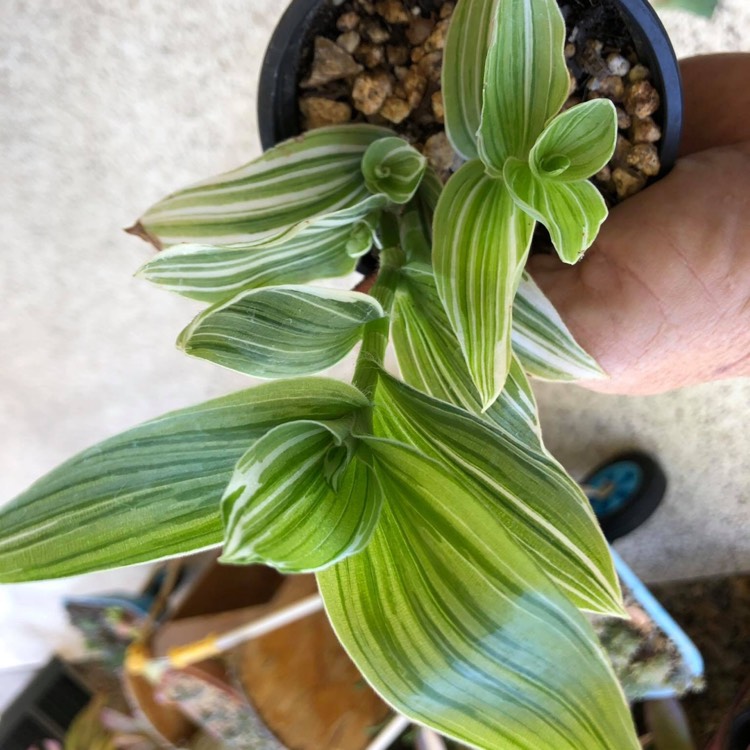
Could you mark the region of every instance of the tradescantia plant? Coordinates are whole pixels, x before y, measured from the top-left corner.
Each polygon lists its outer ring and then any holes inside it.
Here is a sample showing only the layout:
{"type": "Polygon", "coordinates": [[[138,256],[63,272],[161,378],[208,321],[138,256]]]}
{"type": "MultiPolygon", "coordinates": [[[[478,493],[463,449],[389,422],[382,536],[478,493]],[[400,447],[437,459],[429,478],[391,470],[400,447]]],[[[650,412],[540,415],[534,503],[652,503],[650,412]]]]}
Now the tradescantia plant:
{"type": "Polygon", "coordinates": [[[93,447],[41,479],[0,513],[0,581],[20,581],[63,576],[173,556],[223,544],[224,563],[265,563],[285,572],[315,571],[331,624],[354,662],[386,701],[412,719],[480,749],[629,750],[638,746],[622,692],[583,612],[624,616],[613,563],[585,496],[542,444],[533,394],[526,374],[562,381],[601,375],[523,268],[535,221],[545,224],[562,259],[573,263],[593,240],[607,210],[587,179],[610,158],[616,137],[613,105],[595,101],[558,114],[568,87],[563,51],[563,22],[554,0],[460,0],[447,42],[444,77],[447,128],[455,148],[469,160],[443,187],[419,153],[388,130],[366,124],[324,128],[279,145],[244,167],[177,192],[149,209],[134,230],[163,249],[139,274],[160,286],[209,304],[181,334],[177,343],[188,353],[272,382],[163,416],[93,447]],[[374,246],[380,261],[370,294],[309,285],[314,280],[347,275],[374,246]],[[312,376],[338,361],[360,342],[352,384],[312,376]],[[396,351],[400,377],[386,371],[384,358],[389,342],[396,351]]]}

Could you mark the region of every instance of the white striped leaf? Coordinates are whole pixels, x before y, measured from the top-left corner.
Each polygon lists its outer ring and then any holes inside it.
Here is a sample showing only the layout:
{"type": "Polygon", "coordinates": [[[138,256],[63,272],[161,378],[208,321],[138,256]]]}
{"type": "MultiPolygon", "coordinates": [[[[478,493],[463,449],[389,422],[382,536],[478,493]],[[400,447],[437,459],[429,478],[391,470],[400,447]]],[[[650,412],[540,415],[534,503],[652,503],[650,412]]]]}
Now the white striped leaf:
{"type": "Polygon", "coordinates": [[[595,186],[587,180],[572,182],[560,182],[556,180],[537,177],[526,162],[510,158],[505,164],[504,175],[507,188],[519,209],[540,222],[546,227],[557,252],[563,262],[575,264],[593,243],[608,213],[604,199],[595,186]]]}
{"type": "Polygon", "coordinates": [[[266,241],[283,234],[302,222],[352,206],[368,196],[360,166],[362,158],[369,145],[380,138],[392,136],[391,131],[374,126],[348,124],[317,129],[278,145],[243,167],[201,182],[172,194],[149,209],[136,225],[158,246],[168,246],[183,242],[217,245],[266,241]]]}
{"type": "Polygon", "coordinates": [[[512,343],[513,350],[527,372],[537,378],[553,381],[573,381],[605,378],[606,374],[591,356],[580,347],[551,303],[528,274],[524,273],[514,304],[512,343]]]}
{"type": "Polygon", "coordinates": [[[615,149],[617,136],[617,117],[615,105],[607,99],[597,99],[577,105],[555,117],[542,133],[530,153],[529,162],[531,169],[537,177],[562,182],[569,182],[588,178],[600,171],[610,160],[615,149]]]}
{"type": "Polygon", "coordinates": [[[227,302],[212,306],[197,316],[178,338],[178,346],[190,355],[208,360],[227,368],[258,378],[280,378],[319,372],[339,362],[359,341],[368,322],[384,318],[383,308],[371,297],[362,293],[304,286],[282,286],[244,292],[227,302]]]}
{"type": "Polygon", "coordinates": [[[342,219],[342,212],[323,218],[282,240],[259,245],[242,243],[220,246],[188,244],[176,245],[159,253],[139,270],[138,275],[166,289],[194,299],[210,302],[224,301],[245,290],[281,284],[299,284],[319,279],[348,275],[355,270],[356,258],[369,251],[373,244],[372,211],[384,203],[380,196],[371,196],[357,206],[357,214],[350,209],[342,219]]]}
{"type": "Polygon", "coordinates": [[[440,464],[402,445],[368,439],[377,475],[386,499],[378,526],[366,550],[317,575],[319,588],[336,634],[363,675],[388,703],[413,720],[482,750],[636,750],[639,746],[623,694],[587,620],[555,588],[530,557],[507,532],[498,516],[440,464]]]}
{"type": "Polygon", "coordinates": [[[219,544],[223,536],[219,501],[236,462],[252,443],[278,424],[297,419],[336,420],[368,405],[361,393],[352,387],[333,380],[308,378],[291,381],[271,383],[162,416],[90,448],[46,475],[0,511],[0,582],[12,582],[55,578],[175,556],[219,544]]]}
{"type": "Polygon", "coordinates": [[[433,170],[428,167],[413,200],[409,204],[399,218],[400,245],[405,255],[407,261],[420,261],[426,263],[431,263],[432,248],[432,223],[436,208],[442,189],[442,183],[433,170]]]}
{"type": "Polygon", "coordinates": [[[457,5],[452,16],[444,51],[444,60],[442,68],[442,87],[445,115],[446,133],[454,149],[466,159],[478,158],[477,135],[481,120],[485,64],[495,17],[496,0],[471,0],[457,5]]]}
{"type": "Polygon", "coordinates": [[[419,392],[384,373],[380,379],[376,399],[375,420],[376,434],[413,445],[426,455],[440,462],[500,520],[508,531],[576,606],[596,613],[619,615],[623,613],[619,585],[608,547],[587,499],[579,487],[546,451],[513,439],[493,425],[462,409],[419,392]]]}
{"type": "Polygon", "coordinates": [[[238,564],[264,563],[286,573],[319,570],[361,550],[368,542],[377,523],[382,503],[381,493],[371,469],[363,462],[350,456],[354,449],[345,424],[298,421],[279,426],[258,440],[239,461],[222,500],[222,512],[226,529],[222,562],[238,564]]]}
{"type": "MultiPolygon", "coordinates": [[[[456,338],[438,296],[431,270],[428,266],[411,264],[402,269],[401,278],[393,309],[391,334],[401,373],[406,382],[421,391],[477,414],[481,413],[481,401],[471,379],[456,338]]],[[[526,375],[514,355],[504,388],[497,400],[481,415],[516,439],[541,448],[541,436],[535,399],[526,375]]]]}
{"type": "Polygon", "coordinates": [[[411,200],[420,184],[427,165],[426,158],[401,138],[391,137],[377,140],[368,147],[362,159],[362,170],[367,188],[374,194],[384,194],[395,204],[404,204],[411,200]]]}
{"type": "Polygon", "coordinates": [[[497,3],[497,15],[492,42],[486,58],[484,97],[478,143],[480,158],[499,176],[508,157],[526,159],[538,137],[551,118],[558,113],[567,97],[569,77],[564,56],[565,25],[556,0],[515,0],[497,3]]]}
{"type": "Polygon", "coordinates": [[[493,179],[485,174],[483,164],[477,160],[466,164],[449,180],[442,193],[435,212],[433,255],[435,276],[439,293],[480,397],[483,409],[488,408],[502,391],[511,363],[510,337],[513,301],[530,245],[534,223],[530,217],[518,208],[502,181],[493,179]]]}

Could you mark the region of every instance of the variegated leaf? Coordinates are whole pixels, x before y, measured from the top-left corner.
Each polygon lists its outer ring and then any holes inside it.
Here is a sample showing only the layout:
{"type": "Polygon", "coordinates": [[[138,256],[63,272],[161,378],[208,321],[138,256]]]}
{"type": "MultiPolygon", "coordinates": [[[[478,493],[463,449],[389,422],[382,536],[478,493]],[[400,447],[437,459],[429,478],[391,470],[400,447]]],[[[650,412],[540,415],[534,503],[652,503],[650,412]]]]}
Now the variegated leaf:
{"type": "Polygon", "coordinates": [[[254,441],[279,424],[296,419],[338,420],[367,405],[365,398],[354,387],[332,380],[308,378],[268,384],[165,415],[110,439],[74,457],[44,477],[0,511],[0,582],[12,582],[55,578],[175,556],[220,544],[222,537],[220,499],[237,460],[254,441]]]}
{"type": "Polygon", "coordinates": [[[486,421],[462,409],[424,394],[383,373],[376,394],[375,425],[377,435],[413,445],[426,455],[440,462],[496,516],[515,539],[578,607],[602,614],[622,614],[621,594],[613,563],[607,545],[587,499],[580,488],[551,456],[537,447],[519,442],[486,421]]]}
{"type": "Polygon", "coordinates": [[[239,461],[221,502],[226,532],[222,562],[241,564],[261,563],[273,566],[283,572],[302,572],[322,569],[362,549],[368,542],[377,523],[382,503],[381,493],[371,469],[363,462],[351,456],[354,449],[345,424],[299,421],[282,425],[272,430],[256,442],[239,461]]]}
{"type": "Polygon", "coordinates": [[[497,3],[497,15],[492,42],[486,59],[484,96],[478,142],[479,154],[484,163],[499,176],[507,159],[511,157],[525,159],[549,120],[558,112],[567,98],[569,77],[564,56],[565,24],[556,0],[514,0],[497,3]]]}
{"type": "Polygon", "coordinates": [[[146,235],[158,246],[168,246],[183,242],[209,245],[246,244],[267,241],[292,230],[301,223],[355,205],[368,196],[360,166],[364,153],[375,140],[393,135],[389,130],[365,124],[348,124],[312,130],[297,138],[286,141],[265,152],[261,157],[238,169],[201,182],[172,194],[149,209],[132,231],[146,235]]]}
{"type": "Polygon", "coordinates": [[[595,240],[608,212],[604,199],[595,186],[587,180],[572,182],[560,182],[554,179],[540,178],[533,174],[528,164],[516,159],[509,159],[505,164],[504,175],[508,190],[519,209],[540,222],[546,227],[557,253],[565,263],[575,264],[595,240]]]}
{"type": "Polygon", "coordinates": [[[399,218],[400,245],[408,261],[420,261],[426,263],[431,263],[432,246],[432,224],[435,211],[442,189],[442,183],[433,170],[428,166],[416,194],[399,218]]]}
{"type": "MultiPolygon", "coordinates": [[[[407,383],[428,394],[478,414],[482,411],[481,401],[472,381],[457,341],[438,296],[431,270],[427,265],[411,264],[402,269],[401,278],[393,309],[391,335],[402,376],[407,383]]],[[[541,448],[541,438],[535,399],[525,374],[517,359],[513,357],[505,387],[496,401],[486,410],[482,416],[516,439],[541,448]]]]}
{"type": "Polygon", "coordinates": [[[538,178],[567,182],[586,179],[600,171],[610,160],[615,148],[617,136],[617,117],[615,105],[607,99],[597,99],[575,106],[554,118],[542,133],[531,151],[529,161],[531,169],[538,178]]]}
{"type": "Polygon", "coordinates": [[[454,149],[466,159],[478,158],[477,135],[481,121],[485,65],[494,23],[497,0],[471,0],[458,3],[453,13],[445,45],[442,72],[442,89],[445,113],[445,123],[446,133],[454,149]]]}
{"type": "Polygon", "coordinates": [[[140,269],[138,275],[166,289],[200,301],[220,302],[233,297],[240,291],[281,284],[295,284],[347,275],[355,270],[356,258],[369,251],[374,243],[373,214],[384,202],[382,196],[370,196],[352,209],[322,218],[289,237],[259,245],[242,243],[221,246],[186,244],[177,245],[162,251],[140,269]]]}
{"type": "Polygon", "coordinates": [[[367,188],[374,194],[384,194],[392,203],[405,204],[413,197],[423,177],[427,164],[427,159],[402,138],[391,137],[377,140],[368,147],[362,159],[362,170],[367,188]]]}
{"type": "Polygon", "coordinates": [[[197,316],[178,338],[178,345],[187,353],[251,376],[262,378],[280,378],[319,372],[335,364],[345,357],[361,338],[365,325],[384,316],[382,306],[370,296],[356,292],[301,286],[282,286],[244,292],[227,302],[212,306],[197,316]]]}
{"type": "Polygon", "coordinates": [[[527,372],[540,379],[555,381],[570,381],[596,379],[607,377],[595,360],[580,347],[551,303],[528,274],[524,273],[514,304],[512,343],[513,350],[527,372]]]}
{"type": "Polygon", "coordinates": [[[388,703],[410,718],[481,750],[636,750],[639,746],[622,692],[585,618],[558,592],[522,547],[508,534],[497,514],[459,481],[442,465],[405,446],[369,439],[376,472],[386,499],[379,524],[369,545],[362,552],[318,574],[319,588],[336,634],[364,676],[388,703]]]}
{"type": "Polygon", "coordinates": [[[439,293],[462,350],[484,409],[488,408],[501,393],[511,362],[510,336],[512,304],[530,245],[534,223],[530,217],[518,208],[502,181],[493,179],[485,174],[483,164],[477,160],[466,164],[449,180],[440,197],[435,215],[433,254],[435,276],[439,293]]]}

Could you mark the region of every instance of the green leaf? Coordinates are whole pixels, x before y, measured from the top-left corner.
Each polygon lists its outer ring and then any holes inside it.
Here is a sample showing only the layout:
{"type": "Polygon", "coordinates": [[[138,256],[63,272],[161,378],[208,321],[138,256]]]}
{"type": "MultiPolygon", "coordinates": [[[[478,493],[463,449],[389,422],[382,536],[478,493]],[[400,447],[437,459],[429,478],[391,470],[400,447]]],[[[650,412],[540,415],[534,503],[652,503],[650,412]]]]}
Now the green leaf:
{"type": "Polygon", "coordinates": [[[352,445],[347,445],[346,425],[331,425],[318,422],[300,421],[278,426],[256,442],[239,461],[221,502],[226,532],[222,561],[237,564],[261,563],[271,565],[283,572],[301,572],[319,570],[361,550],[368,542],[377,523],[382,503],[380,490],[370,468],[360,460],[351,460],[352,445]]]}
{"type": "Polygon", "coordinates": [[[600,171],[610,160],[615,148],[617,136],[617,117],[615,105],[607,99],[596,99],[573,107],[555,118],[545,129],[532,149],[529,160],[531,169],[538,178],[545,178],[561,182],[569,182],[588,178],[600,171]]]}
{"type": "Polygon", "coordinates": [[[497,0],[472,0],[458,3],[452,16],[444,51],[444,60],[442,68],[442,89],[445,113],[445,129],[452,146],[465,159],[478,158],[477,135],[481,121],[485,66],[495,14],[497,0]]]}
{"type": "Polygon", "coordinates": [[[201,301],[218,302],[233,298],[239,291],[275,285],[298,283],[347,275],[355,270],[356,258],[369,251],[374,243],[373,214],[385,202],[381,196],[370,196],[353,208],[330,215],[274,241],[259,245],[243,243],[219,246],[187,244],[177,245],[161,252],[139,270],[137,275],[170,291],[201,301]]]}
{"type": "Polygon", "coordinates": [[[460,408],[423,394],[383,373],[376,394],[375,423],[377,435],[411,444],[455,473],[460,482],[502,522],[503,526],[578,607],[597,613],[622,615],[622,608],[619,584],[609,550],[586,496],[560,465],[542,449],[515,440],[488,422],[460,408]]]}
{"type": "Polygon", "coordinates": [[[361,393],[350,386],[332,380],[309,378],[286,382],[271,383],[162,416],[86,450],[43,477],[12,502],[0,509],[0,582],[12,582],[56,578],[184,554],[221,543],[220,498],[238,459],[249,445],[278,424],[295,419],[335,420],[368,405],[361,393]]]}
{"type": "Polygon", "coordinates": [[[552,179],[541,179],[535,176],[527,164],[515,159],[509,159],[506,163],[504,174],[507,187],[518,207],[545,226],[560,257],[566,263],[575,264],[594,242],[601,226],[608,214],[606,203],[594,185],[586,180],[574,182],[562,182],[552,179]]]}
{"type": "Polygon", "coordinates": [[[437,287],[485,410],[490,406],[502,390],[511,362],[510,336],[512,303],[529,249],[534,225],[533,220],[518,208],[502,181],[495,180],[486,175],[481,161],[475,160],[464,165],[448,182],[441,195],[435,214],[433,256],[437,287]]]}
{"type": "MultiPolygon", "coordinates": [[[[412,264],[403,268],[392,314],[391,335],[402,376],[406,382],[423,392],[478,414],[482,413],[482,404],[438,295],[431,269],[422,264],[412,264]]],[[[517,360],[514,356],[505,386],[498,399],[481,415],[521,442],[541,447],[541,436],[534,396],[528,381],[517,360]]]]}
{"type": "Polygon", "coordinates": [[[258,378],[280,378],[319,372],[342,360],[360,339],[367,323],[384,317],[383,308],[372,297],[356,292],[300,286],[283,286],[244,292],[230,301],[213,306],[198,315],[180,335],[178,345],[188,354],[208,360],[227,368],[258,378]]]}
{"type": "Polygon", "coordinates": [[[348,124],[317,129],[278,145],[243,167],[201,182],[173,194],[151,207],[140,220],[135,232],[143,231],[160,247],[184,242],[218,245],[266,241],[283,234],[302,222],[349,207],[366,198],[368,194],[360,168],[362,158],[370,143],[393,134],[386,129],[364,124],[348,124]]]}
{"type": "Polygon", "coordinates": [[[427,164],[426,158],[401,138],[389,137],[373,142],[366,151],[362,160],[362,170],[367,188],[374,194],[384,194],[395,204],[406,204],[414,195],[423,177],[427,164]]]}
{"type": "Polygon", "coordinates": [[[607,376],[594,359],[579,346],[551,303],[528,274],[524,273],[514,303],[512,342],[513,350],[527,372],[538,378],[553,381],[573,381],[603,378],[607,376]]]}
{"type": "Polygon", "coordinates": [[[431,263],[432,248],[432,223],[436,208],[442,189],[442,183],[433,170],[427,168],[416,194],[404,211],[398,218],[399,225],[400,245],[407,261],[420,261],[426,263],[431,263]]]}
{"type": "Polygon", "coordinates": [[[564,56],[565,25],[556,0],[516,0],[497,3],[497,15],[492,42],[486,59],[484,98],[478,141],[479,153],[483,162],[498,174],[502,174],[503,165],[509,157],[525,159],[548,122],[560,109],[567,98],[569,77],[564,56]]]}
{"type": "Polygon", "coordinates": [[[635,750],[639,747],[621,690],[584,617],[556,590],[527,554],[507,533],[497,515],[441,465],[402,445],[368,439],[386,502],[373,538],[365,550],[318,575],[319,588],[336,634],[364,676],[388,703],[413,720],[482,750],[583,750],[635,750]]]}

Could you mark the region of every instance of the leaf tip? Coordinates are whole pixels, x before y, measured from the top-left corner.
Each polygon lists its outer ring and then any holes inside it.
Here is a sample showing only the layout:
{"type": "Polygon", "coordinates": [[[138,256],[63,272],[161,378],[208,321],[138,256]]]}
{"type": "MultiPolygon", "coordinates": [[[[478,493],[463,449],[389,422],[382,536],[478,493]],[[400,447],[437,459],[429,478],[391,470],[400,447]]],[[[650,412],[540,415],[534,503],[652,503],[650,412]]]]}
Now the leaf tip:
{"type": "Polygon", "coordinates": [[[122,230],[126,233],[137,237],[153,245],[156,250],[162,250],[163,246],[159,239],[155,235],[151,234],[139,220],[131,226],[122,230]]]}

